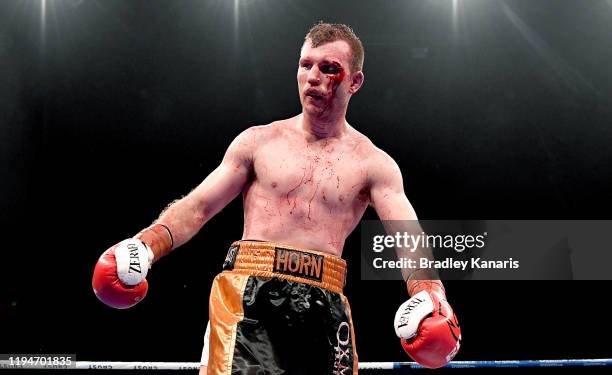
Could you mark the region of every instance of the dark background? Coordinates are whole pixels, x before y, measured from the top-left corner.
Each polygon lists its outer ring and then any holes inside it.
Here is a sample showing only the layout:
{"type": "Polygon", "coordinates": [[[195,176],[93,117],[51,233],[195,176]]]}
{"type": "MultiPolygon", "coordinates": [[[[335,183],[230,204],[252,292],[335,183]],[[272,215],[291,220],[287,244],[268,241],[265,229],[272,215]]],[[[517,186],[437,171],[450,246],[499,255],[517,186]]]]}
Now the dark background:
{"type": "MultiPolygon", "coordinates": [[[[233,138],[249,126],[292,116],[300,112],[295,75],[299,52],[306,30],[318,20],[349,23],[361,38],[366,51],[364,88],[352,99],[347,120],[389,153],[403,169],[406,193],[422,219],[609,219],[612,125],[612,3],[608,1],[482,1],[472,0],[338,1],[206,0],[196,1],[92,0],[0,1],[0,206],[3,249],[1,258],[0,353],[76,353],[79,360],[199,361],[207,314],[208,290],[231,242],[242,234],[242,206],[239,198],[213,219],[192,241],[154,266],[149,277],[151,289],[146,300],[128,311],[113,310],[98,302],[90,287],[93,266],[103,250],[148,225],[169,202],[191,191],[218,163],[233,138]]],[[[612,356],[609,343],[612,328],[605,304],[611,283],[607,281],[537,282],[465,282],[447,282],[447,293],[462,323],[464,342],[457,360],[593,358],[612,356]]],[[[359,235],[356,231],[347,242],[345,253],[351,267],[346,293],[352,304],[360,361],[407,361],[393,331],[392,322],[396,307],[408,297],[401,282],[359,281],[359,235]]]]}

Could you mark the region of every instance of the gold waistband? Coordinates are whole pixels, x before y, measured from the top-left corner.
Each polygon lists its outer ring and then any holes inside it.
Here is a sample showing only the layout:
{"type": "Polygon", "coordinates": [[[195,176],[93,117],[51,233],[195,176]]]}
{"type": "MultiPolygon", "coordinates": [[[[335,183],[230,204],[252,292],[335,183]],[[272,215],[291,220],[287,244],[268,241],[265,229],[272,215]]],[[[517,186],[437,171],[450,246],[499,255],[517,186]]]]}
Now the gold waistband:
{"type": "Polygon", "coordinates": [[[239,273],[243,273],[255,276],[270,277],[276,277],[321,287],[336,293],[342,293],[345,282],[346,272],[346,264],[345,260],[327,253],[271,242],[242,240],[234,242],[229,251],[224,265],[224,269],[239,273]]]}

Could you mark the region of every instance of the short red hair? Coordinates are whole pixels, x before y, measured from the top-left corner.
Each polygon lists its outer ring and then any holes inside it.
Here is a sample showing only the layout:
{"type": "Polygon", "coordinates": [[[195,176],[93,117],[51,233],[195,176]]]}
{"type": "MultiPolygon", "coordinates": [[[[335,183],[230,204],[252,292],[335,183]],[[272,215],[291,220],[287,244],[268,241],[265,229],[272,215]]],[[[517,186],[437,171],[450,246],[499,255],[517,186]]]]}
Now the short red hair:
{"type": "Polygon", "coordinates": [[[310,39],[313,48],[329,43],[340,40],[347,42],[351,49],[352,53],[352,58],[350,62],[350,68],[352,72],[360,71],[363,69],[364,55],[364,49],[361,41],[350,27],[344,24],[337,24],[325,23],[321,21],[313,26],[309,31],[305,37],[305,40],[310,39]]]}

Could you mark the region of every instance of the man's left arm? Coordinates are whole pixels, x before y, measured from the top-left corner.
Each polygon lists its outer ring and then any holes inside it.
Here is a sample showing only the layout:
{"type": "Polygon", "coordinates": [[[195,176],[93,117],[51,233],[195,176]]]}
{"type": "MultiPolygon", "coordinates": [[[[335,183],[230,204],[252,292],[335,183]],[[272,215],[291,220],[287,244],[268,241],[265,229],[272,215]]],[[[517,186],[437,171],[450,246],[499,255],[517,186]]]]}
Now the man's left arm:
{"type": "MultiPolygon", "coordinates": [[[[425,367],[437,368],[445,365],[455,356],[460,347],[461,335],[457,318],[446,299],[444,288],[434,269],[401,269],[407,284],[408,292],[411,298],[400,306],[395,317],[395,329],[405,351],[416,361],[425,367]]],[[[402,173],[392,158],[382,152],[377,157],[369,170],[370,196],[371,204],[383,223],[388,234],[403,233],[416,236],[422,235],[423,232],[418,222],[417,216],[404,191],[402,173]]],[[[397,256],[417,260],[421,258],[434,259],[430,249],[420,247],[411,251],[397,247],[397,256]]]]}

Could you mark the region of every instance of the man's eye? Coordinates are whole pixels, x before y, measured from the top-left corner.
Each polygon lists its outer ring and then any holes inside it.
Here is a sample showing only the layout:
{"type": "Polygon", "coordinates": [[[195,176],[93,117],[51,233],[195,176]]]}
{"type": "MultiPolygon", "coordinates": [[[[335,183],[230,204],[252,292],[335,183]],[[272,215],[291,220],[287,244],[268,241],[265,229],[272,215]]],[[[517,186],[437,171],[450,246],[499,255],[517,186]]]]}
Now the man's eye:
{"type": "Polygon", "coordinates": [[[312,67],[312,64],[308,63],[302,63],[301,66],[302,68],[309,69],[312,67]]]}
{"type": "Polygon", "coordinates": [[[340,69],[341,68],[335,65],[323,65],[321,68],[321,72],[325,74],[335,74],[339,73],[340,69]]]}

